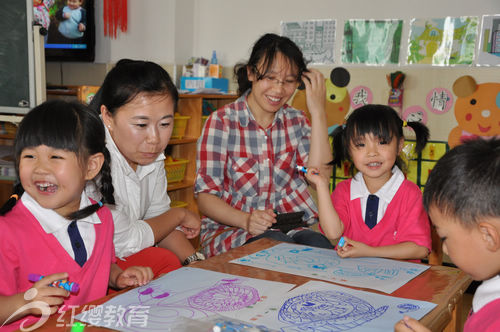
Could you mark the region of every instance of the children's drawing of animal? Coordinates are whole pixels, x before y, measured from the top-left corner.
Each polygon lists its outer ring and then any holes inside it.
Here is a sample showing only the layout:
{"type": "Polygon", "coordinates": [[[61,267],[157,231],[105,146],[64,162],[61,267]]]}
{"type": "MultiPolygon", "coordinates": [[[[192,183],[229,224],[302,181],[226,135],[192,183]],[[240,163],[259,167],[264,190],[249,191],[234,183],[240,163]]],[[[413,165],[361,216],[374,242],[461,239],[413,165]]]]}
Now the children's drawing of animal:
{"type": "MultiPolygon", "coordinates": [[[[343,123],[344,119],[350,108],[350,98],[347,86],[350,80],[350,74],[345,68],[337,67],[330,72],[330,77],[325,80],[326,86],[326,100],[325,109],[327,117],[327,124],[329,133],[331,133],[335,127],[343,123]]],[[[297,109],[304,111],[308,117],[310,117],[307,105],[305,90],[301,90],[299,89],[293,98],[291,106],[297,109]]]]}
{"type": "Polygon", "coordinates": [[[473,77],[467,75],[458,78],[453,85],[453,91],[457,98],[454,111],[458,126],[452,129],[448,137],[448,144],[452,148],[460,144],[469,139],[477,139],[475,138],[488,139],[500,136],[500,83],[487,83],[477,84],[473,77]]]}

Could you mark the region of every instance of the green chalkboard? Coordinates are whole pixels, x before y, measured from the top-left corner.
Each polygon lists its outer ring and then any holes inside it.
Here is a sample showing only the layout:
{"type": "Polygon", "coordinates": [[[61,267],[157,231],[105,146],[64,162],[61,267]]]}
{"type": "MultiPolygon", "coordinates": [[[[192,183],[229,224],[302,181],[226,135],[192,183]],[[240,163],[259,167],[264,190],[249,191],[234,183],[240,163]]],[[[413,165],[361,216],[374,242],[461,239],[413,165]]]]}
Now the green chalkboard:
{"type": "Polygon", "coordinates": [[[34,83],[32,25],[32,0],[2,0],[0,8],[0,112],[17,113],[26,113],[34,102],[34,83]]]}

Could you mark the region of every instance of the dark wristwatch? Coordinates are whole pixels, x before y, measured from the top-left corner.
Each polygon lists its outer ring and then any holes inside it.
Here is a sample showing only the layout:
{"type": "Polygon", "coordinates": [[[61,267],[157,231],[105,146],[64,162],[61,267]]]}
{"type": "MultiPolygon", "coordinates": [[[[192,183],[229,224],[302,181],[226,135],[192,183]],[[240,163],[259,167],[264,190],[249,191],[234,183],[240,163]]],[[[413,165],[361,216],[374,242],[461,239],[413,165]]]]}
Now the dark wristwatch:
{"type": "Polygon", "coordinates": [[[205,256],[202,253],[196,252],[186,258],[182,263],[183,266],[187,265],[195,261],[200,261],[205,260],[205,256]]]}

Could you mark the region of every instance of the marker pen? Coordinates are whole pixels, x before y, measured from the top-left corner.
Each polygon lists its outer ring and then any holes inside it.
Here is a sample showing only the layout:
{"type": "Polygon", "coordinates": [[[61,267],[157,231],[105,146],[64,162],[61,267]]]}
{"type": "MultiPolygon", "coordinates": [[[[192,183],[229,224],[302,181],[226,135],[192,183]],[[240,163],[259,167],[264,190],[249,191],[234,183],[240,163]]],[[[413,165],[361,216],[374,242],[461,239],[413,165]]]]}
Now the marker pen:
{"type": "MultiPolygon", "coordinates": [[[[53,282],[50,286],[62,288],[70,292],[74,293],[78,292],[79,288],[79,284],[74,282],[69,282],[66,280],[60,280],[53,282]]],[[[45,277],[43,276],[38,274],[34,274],[32,273],[28,275],[28,280],[32,282],[36,282],[45,277]]]]}
{"type": "Polygon", "coordinates": [[[345,240],[343,236],[339,239],[339,241],[337,245],[339,247],[343,247],[345,244],[345,240]]]}
{"type": "MultiPolygon", "coordinates": [[[[298,170],[296,171],[303,172],[305,174],[307,174],[308,169],[306,168],[308,167],[297,165],[295,168],[298,170]]],[[[320,173],[314,172],[312,174],[318,174],[320,173]]]]}

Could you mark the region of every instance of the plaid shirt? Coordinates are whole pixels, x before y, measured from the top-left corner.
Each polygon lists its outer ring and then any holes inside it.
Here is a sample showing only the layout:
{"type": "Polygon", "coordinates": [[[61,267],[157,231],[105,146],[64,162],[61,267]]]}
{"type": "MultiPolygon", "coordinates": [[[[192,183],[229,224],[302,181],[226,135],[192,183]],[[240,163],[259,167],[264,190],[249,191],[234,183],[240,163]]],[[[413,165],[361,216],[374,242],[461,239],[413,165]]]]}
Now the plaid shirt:
{"type": "MultiPolygon", "coordinates": [[[[317,222],[317,209],[310,195],[306,181],[295,169],[295,165],[305,165],[308,157],[311,129],[310,123],[303,112],[285,105],[278,111],[271,126],[265,129],[256,122],[248,107],[246,100],[248,92],[237,100],[213,113],[207,120],[201,136],[198,141],[197,172],[195,187],[195,193],[207,193],[215,195],[236,209],[247,212],[255,210],[272,209],[280,213],[299,211],[305,211],[304,219],[310,225],[317,222]]],[[[226,226],[204,216],[201,228],[201,243],[207,256],[216,255],[243,244],[252,236],[243,229],[226,226]]]]}

